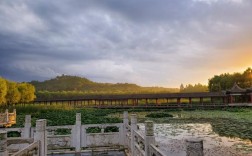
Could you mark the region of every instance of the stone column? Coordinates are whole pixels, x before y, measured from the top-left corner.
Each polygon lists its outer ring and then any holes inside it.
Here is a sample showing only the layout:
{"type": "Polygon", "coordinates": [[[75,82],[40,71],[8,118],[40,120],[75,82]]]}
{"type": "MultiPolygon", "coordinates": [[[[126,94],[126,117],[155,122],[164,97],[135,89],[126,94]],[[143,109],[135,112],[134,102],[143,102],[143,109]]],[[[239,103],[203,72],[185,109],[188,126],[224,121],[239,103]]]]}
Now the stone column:
{"type": "Polygon", "coordinates": [[[203,150],[203,140],[197,139],[187,139],[186,142],[186,156],[202,156],[204,155],[203,150]]]}
{"type": "Polygon", "coordinates": [[[81,128],[81,147],[87,147],[87,136],[86,129],[85,125],[82,125],[81,128]]]}
{"type": "Polygon", "coordinates": [[[137,130],[137,115],[136,114],[132,114],[131,117],[131,150],[132,156],[135,156],[135,144],[134,146],[135,142],[135,134],[134,136],[135,133],[133,132],[137,130]]]}
{"type": "Polygon", "coordinates": [[[123,121],[124,125],[128,125],[129,123],[128,116],[128,112],[126,111],[124,111],[123,117],[123,121]]]}
{"type": "Polygon", "coordinates": [[[126,146],[127,145],[126,138],[125,129],[124,128],[124,124],[120,124],[119,129],[119,144],[123,146],[126,146]]]}
{"type": "Polygon", "coordinates": [[[25,124],[21,134],[22,136],[22,138],[30,138],[31,136],[31,115],[26,115],[25,118],[25,124]]]}
{"type": "Polygon", "coordinates": [[[38,119],[40,120],[36,120],[36,131],[34,136],[34,140],[37,141],[39,141],[40,142],[39,153],[40,156],[46,156],[47,154],[47,139],[46,124],[46,119],[38,119]]]}
{"type": "Polygon", "coordinates": [[[7,132],[5,131],[0,130],[0,156],[8,156],[7,145],[7,132]]]}
{"type": "Polygon", "coordinates": [[[153,123],[152,121],[145,121],[145,156],[151,156],[150,149],[150,145],[153,144],[155,145],[154,128],[153,123]]]}
{"type": "MultiPolygon", "coordinates": [[[[127,111],[124,111],[123,114],[123,135],[124,145],[127,146],[127,127],[129,124],[129,116],[127,111]]],[[[128,148],[130,148],[129,146],[128,148]]]]}
{"type": "Polygon", "coordinates": [[[124,111],[123,116],[123,135],[124,145],[127,146],[127,127],[129,123],[128,116],[128,112],[126,111],[124,111]]]}
{"type": "Polygon", "coordinates": [[[72,144],[75,148],[76,153],[77,152],[80,152],[81,150],[81,113],[76,113],[76,121],[75,125],[74,125],[71,133],[72,137],[72,144]]]}

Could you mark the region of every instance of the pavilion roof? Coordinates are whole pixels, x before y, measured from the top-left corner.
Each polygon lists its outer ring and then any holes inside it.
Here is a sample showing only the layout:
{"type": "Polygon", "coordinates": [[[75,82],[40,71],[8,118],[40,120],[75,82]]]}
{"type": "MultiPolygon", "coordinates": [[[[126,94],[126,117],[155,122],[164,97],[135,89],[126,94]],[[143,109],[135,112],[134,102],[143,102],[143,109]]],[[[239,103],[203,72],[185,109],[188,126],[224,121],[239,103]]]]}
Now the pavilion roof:
{"type": "Polygon", "coordinates": [[[229,94],[236,93],[246,93],[246,89],[244,89],[238,86],[237,83],[234,83],[233,87],[225,92],[229,94]]]}

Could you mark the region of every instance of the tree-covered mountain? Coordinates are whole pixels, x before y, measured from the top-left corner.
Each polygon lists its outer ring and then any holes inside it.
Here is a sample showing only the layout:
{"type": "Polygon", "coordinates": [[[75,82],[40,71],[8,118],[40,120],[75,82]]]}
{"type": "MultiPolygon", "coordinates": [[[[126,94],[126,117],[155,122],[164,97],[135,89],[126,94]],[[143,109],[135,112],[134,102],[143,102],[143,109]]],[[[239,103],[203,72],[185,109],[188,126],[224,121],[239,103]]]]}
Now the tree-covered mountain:
{"type": "Polygon", "coordinates": [[[76,76],[62,75],[63,76],[58,76],[55,78],[41,82],[37,81],[31,81],[30,83],[35,86],[36,90],[37,99],[71,98],[75,98],[80,97],[87,94],[123,94],[146,93],[163,93],[178,92],[179,90],[178,88],[174,88],[154,87],[142,87],[135,84],[123,83],[115,83],[117,84],[109,83],[100,83],[94,82],[86,78],[84,78],[76,76]]]}
{"type": "Polygon", "coordinates": [[[34,85],[37,91],[74,91],[83,91],[90,88],[91,85],[92,87],[95,83],[85,78],[83,78],[75,76],[61,75],[63,76],[58,76],[55,78],[41,82],[37,81],[31,81],[30,83],[34,85]]]}

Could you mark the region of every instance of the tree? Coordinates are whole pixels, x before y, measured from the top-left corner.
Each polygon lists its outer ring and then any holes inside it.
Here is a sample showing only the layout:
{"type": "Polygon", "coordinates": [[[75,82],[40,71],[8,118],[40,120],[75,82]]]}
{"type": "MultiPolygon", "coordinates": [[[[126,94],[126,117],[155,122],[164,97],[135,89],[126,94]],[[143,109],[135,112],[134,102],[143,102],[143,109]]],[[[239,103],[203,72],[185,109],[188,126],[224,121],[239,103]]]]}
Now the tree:
{"type": "Polygon", "coordinates": [[[35,89],[33,85],[26,83],[22,83],[18,84],[18,89],[21,95],[20,102],[25,103],[33,101],[35,98],[36,97],[34,93],[35,93],[35,89]]]}
{"type": "Polygon", "coordinates": [[[185,88],[181,91],[180,92],[188,93],[193,92],[207,92],[208,91],[208,87],[205,85],[203,85],[199,83],[194,85],[189,84],[185,86],[187,87],[183,87],[185,88]]]}
{"type": "Polygon", "coordinates": [[[252,69],[250,68],[248,68],[248,69],[244,71],[243,76],[243,82],[245,87],[248,88],[252,87],[252,69]]]}
{"type": "Polygon", "coordinates": [[[0,105],[5,103],[6,102],[6,98],[5,97],[7,93],[7,87],[6,80],[0,77],[0,105]]]}
{"type": "Polygon", "coordinates": [[[184,88],[184,85],[182,83],[180,86],[180,92],[183,92],[184,88]]]}
{"type": "Polygon", "coordinates": [[[7,104],[15,104],[19,102],[21,97],[21,95],[18,89],[17,84],[18,83],[7,81],[7,91],[6,100],[7,104]]]}
{"type": "Polygon", "coordinates": [[[232,88],[233,84],[236,83],[241,87],[244,88],[248,88],[252,87],[252,69],[250,68],[249,68],[242,73],[237,73],[237,72],[232,74],[226,73],[220,75],[216,75],[212,78],[210,78],[208,83],[208,87],[210,91],[217,91],[226,90],[232,88]]]}

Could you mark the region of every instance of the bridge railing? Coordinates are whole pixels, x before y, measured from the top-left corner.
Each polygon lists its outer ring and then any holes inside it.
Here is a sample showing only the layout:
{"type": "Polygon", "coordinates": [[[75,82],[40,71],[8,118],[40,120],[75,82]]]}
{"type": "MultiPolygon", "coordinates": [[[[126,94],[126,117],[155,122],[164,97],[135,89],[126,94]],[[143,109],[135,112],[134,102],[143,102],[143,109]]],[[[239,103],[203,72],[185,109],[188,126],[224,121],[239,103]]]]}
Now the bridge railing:
{"type": "Polygon", "coordinates": [[[132,156],[138,155],[141,156],[152,156],[158,153],[163,156],[165,156],[165,154],[160,151],[157,147],[153,148],[154,147],[151,147],[156,145],[154,133],[154,129],[153,122],[151,121],[145,121],[145,131],[144,135],[141,131],[138,130],[137,121],[137,115],[132,113],[130,121],[131,121],[129,126],[128,113],[129,112],[124,112],[124,117],[123,121],[124,121],[125,132],[124,134],[126,143],[125,143],[129,150],[132,156]]]}
{"type": "Polygon", "coordinates": [[[0,126],[6,127],[10,127],[11,125],[16,124],[16,109],[14,109],[12,113],[9,112],[7,108],[4,113],[0,113],[0,126]]]}
{"type": "MultiPolygon", "coordinates": [[[[132,156],[138,155],[139,156],[166,156],[167,154],[163,151],[158,148],[155,140],[154,131],[154,125],[152,121],[145,121],[145,129],[144,133],[139,130],[138,131],[137,120],[137,115],[132,113],[130,121],[131,121],[129,126],[128,119],[128,113],[124,111],[124,124],[125,130],[126,144],[132,156]]],[[[186,153],[188,156],[192,156],[196,155],[199,156],[203,156],[203,141],[199,139],[187,139],[185,143],[186,149],[186,153]]]]}
{"type": "MultiPolygon", "coordinates": [[[[15,153],[17,156],[20,153],[29,153],[35,156],[45,156],[48,152],[48,150],[66,148],[71,148],[75,149],[75,152],[82,152],[82,148],[105,146],[112,146],[116,145],[123,146],[129,149],[130,155],[135,156],[135,155],[146,156],[162,156],[167,155],[159,149],[156,145],[154,133],[154,126],[152,121],[145,121],[145,129],[144,133],[138,129],[137,122],[137,115],[132,113],[130,120],[130,125],[129,123],[128,112],[124,112],[123,123],[107,124],[97,124],[81,125],[81,114],[79,113],[76,114],[76,121],[75,125],[57,126],[46,126],[46,119],[41,119],[36,121],[36,127],[34,128],[31,127],[31,116],[27,115],[26,120],[25,127],[17,129],[10,128],[0,129],[6,131],[0,131],[0,155],[7,152],[7,146],[10,144],[15,144],[15,142],[23,142],[29,144],[27,148],[22,149],[15,153]],[[7,130],[18,130],[22,132],[21,138],[11,138],[7,139],[7,130]],[[57,129],[67,129],[70,133],[65,135],[60,135],[56,133],[57,129]],[[105,130],[109,127],[113,127],[119,130],[113,133],[105,130]],[[100,129],[97,131],[91,131],[90,128],[100,129]],[[19,139],[19,141],[13,141],[13,139],[19,139]]],[[[203,153],[203,142],[195,140],[187,140],[186,143],[187,151],[195,153],[203,153]]]]}

